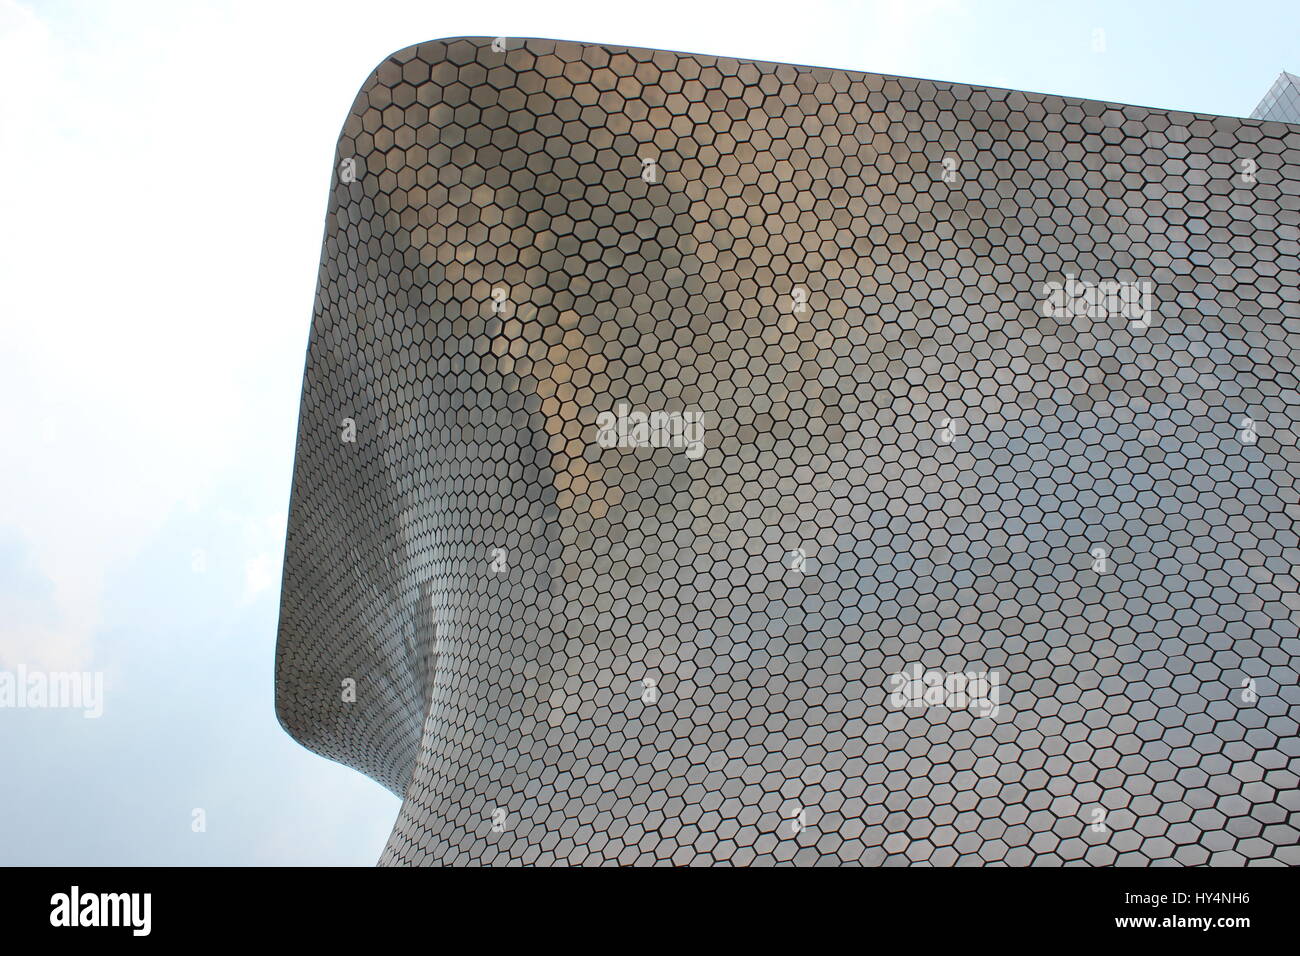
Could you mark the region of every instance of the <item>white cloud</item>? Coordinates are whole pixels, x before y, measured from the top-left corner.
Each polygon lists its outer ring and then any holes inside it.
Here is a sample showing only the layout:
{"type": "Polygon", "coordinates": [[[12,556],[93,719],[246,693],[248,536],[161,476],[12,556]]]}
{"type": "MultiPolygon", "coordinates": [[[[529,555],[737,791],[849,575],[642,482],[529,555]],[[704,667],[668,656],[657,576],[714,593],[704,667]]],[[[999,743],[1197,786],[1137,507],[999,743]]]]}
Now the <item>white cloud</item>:
{"type": "Polygon", "coordinates": [[[250,600],[278,584],[280,573],[280,559],[277,555],[262,553],[245,561],[245,601],[250,600]]]}

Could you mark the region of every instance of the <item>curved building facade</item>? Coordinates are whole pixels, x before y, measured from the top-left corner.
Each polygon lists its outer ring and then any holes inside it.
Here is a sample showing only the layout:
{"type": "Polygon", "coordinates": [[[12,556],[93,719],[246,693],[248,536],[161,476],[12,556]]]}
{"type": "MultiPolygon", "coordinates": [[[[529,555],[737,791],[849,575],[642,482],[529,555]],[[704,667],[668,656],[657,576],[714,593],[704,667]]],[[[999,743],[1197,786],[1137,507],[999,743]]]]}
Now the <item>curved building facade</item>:
{"type": "Polygon", "coordinates": [[[547,40],[461,38],[418,44],[385,60],[361,89],[339,139],[303,390],[275,671],[278,718],[303,745],[371,776],[404,799],[382,864],[1270,864],[1298,862],[1297,519],[1296,362],[1300,349],[1300,127],[836,70],[547,40]]]}

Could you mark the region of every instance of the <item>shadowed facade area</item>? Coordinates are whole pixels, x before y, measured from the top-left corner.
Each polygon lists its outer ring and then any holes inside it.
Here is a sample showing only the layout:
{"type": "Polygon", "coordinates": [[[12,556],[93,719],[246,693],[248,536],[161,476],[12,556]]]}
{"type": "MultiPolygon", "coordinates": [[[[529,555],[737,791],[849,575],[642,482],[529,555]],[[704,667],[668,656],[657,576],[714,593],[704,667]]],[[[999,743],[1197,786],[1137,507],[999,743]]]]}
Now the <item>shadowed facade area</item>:
{"type": "Polygon", "coordinates": [[[286,554],[276,671],[277,715],[303,745],[368,774],[405,799],[382,864],[1299,864],[1297,765],[1297,355],[1300,348],[1300,127],[902,78],[553,40],[464,38],[424,43],[393,55],[365,82],[340,135],[306,367],[286,554]]]}

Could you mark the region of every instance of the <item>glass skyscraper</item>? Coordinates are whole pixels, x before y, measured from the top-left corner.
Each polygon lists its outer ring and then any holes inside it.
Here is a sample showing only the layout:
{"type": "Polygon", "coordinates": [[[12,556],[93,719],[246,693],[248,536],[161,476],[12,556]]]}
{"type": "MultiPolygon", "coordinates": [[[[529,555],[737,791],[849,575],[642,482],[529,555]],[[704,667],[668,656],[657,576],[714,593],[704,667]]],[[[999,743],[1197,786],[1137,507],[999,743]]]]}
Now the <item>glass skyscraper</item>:
{"type": "Polygon", "coordinates": [[[1283,71],[1273,85],[1252,113],[1250,118],[1296,123],[1300,123],[1300,77],[1283,71]]]}

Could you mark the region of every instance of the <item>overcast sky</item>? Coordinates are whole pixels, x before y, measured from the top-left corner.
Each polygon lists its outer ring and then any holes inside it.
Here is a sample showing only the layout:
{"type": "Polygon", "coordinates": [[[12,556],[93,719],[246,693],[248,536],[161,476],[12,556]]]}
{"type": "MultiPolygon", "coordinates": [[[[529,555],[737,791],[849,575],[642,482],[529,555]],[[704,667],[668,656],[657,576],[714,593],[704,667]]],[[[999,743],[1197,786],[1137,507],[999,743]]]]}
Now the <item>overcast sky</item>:
{"type": "Polygon", "coordinates": [[[0,669],[99,670],[106,680],[103,718],[58,710],[0,709],[0,864],[375,863],[395,819],[398,800],[367,778],[303,750],[281,730],[273,714],[273,660],[280,574],[299,392],[336,136],[358,87],[385,55],[416,42],[447,36],[537,36],[848,68],[1232,115],[1248,115],[1282,69],[1300,73],[1300,5],[1294,3],[1013,3],[906,0],[896,3],[562,2],[420,3],[35,3],[0,0],[0,394],[4,411],[0,475],[0,669]],[[195,808],[206,811],[207,831],[192,832],[195,808]],[[1105,52],[1093,50],[1097,29],[1105,30],[1105,52]]]}

